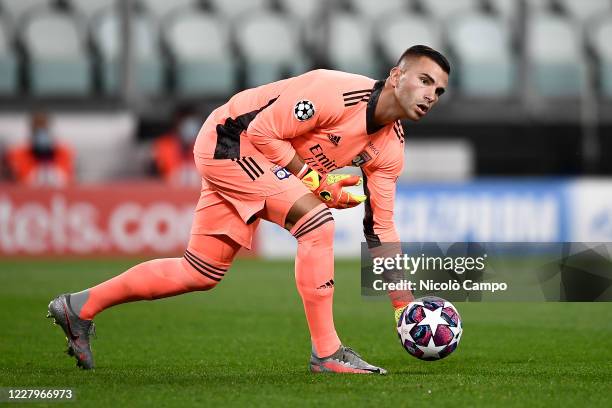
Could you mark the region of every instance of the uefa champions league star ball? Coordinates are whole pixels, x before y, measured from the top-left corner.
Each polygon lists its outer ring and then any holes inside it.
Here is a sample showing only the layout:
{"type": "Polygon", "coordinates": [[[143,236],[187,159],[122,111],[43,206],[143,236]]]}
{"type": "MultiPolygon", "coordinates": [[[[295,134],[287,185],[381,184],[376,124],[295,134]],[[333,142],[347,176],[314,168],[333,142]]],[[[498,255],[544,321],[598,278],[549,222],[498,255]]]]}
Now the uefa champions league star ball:
{"type": "Polygon", "coordinates": [[[441,359],[452,353],[458,346],[462,333],[462,325],[460,316],[457,310],[449,301],[436,297],[425,297],[414,300],[401,313],[397,326],[397,331],[402,345],[409,354],[417,358],[428,361],[441,359]]]}

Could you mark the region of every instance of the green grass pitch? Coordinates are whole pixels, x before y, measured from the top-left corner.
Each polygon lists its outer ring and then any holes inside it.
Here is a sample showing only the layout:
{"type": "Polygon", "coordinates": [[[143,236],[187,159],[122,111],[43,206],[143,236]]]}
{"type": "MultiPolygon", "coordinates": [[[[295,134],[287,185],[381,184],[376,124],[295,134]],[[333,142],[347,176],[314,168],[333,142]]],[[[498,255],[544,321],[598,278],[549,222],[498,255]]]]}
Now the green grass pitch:
{"type": "Polygon", "coordinates": [[[387,301],[367,301],[360,298],[358,262],[336,262],[335,320],[341,339],[361,353],[366,360],[389,369],[389,376],[313,375],[307,369],[310,344],[301,302],[294,285],[292,262],[245,260],[238,260],[224,281],[212,292],[199,292],[153,302],[139,302],[117,306],[96,317],[98,335],[93,344],[97,368],[87,373],[75,368],[75,361],[64,354],[65,342],[61,329],[44,318],[48,301],[58,293],[79,290],[118,274],[135,262],[131,260],[0,261],[0,387],[70,387],[76,390],[78,402],[52,403],[48,406],[145,406],[150,407],[215,406],[439,406],[468,407],[609,406],[612,395],[612,304],[511,303],[487,303],[457,304],[464,323],[464,335],[456,353],[439,362],[422,362],[411,357],[400,347],[394,328],[392,311],[387,301]]]}

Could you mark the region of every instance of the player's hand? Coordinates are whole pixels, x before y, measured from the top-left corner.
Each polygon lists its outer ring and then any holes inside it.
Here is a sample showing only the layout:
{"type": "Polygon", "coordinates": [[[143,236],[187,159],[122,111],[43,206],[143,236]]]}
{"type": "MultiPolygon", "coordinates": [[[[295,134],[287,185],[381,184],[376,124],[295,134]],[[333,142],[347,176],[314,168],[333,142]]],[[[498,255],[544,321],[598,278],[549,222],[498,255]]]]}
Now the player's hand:
{"type": "Polygon", "coordinates": [[[405,305],[404,307],[400,307],[395,309],[394,312],[394,316],[396,324],[398,324],[400,319],[401,315],[406,307],[405,305]]]}
{"type": "Polygon", "coordinates": [[[329,174],[325,176],[321,176],[316,170],[309,170],[301,179],[304,184],[322,201],[330,208],[342,209],[355,207],[366,200],[366,195],[354,194],[344,190],[344,187],[360,185],[362,181],[361,177],[355,175],[339,174],[329,174]]]}

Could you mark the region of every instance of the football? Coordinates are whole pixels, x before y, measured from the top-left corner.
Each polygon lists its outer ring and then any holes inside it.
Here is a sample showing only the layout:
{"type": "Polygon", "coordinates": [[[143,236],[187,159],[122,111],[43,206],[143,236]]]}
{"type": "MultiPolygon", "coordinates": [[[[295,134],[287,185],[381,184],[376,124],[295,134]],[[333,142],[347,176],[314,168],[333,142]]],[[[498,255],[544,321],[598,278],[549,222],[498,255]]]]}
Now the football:
{"type": "Polygon", "coordinates": [[[422,360],[439,360],[451,354],[457,347],[462,335],[462,325],[460,316],[457,310],[449,301],[436,297],[424,297],[415,300],[405,307],[400,316],[397,326],[398,335],[403,348],[411,355],[422,360]]]}

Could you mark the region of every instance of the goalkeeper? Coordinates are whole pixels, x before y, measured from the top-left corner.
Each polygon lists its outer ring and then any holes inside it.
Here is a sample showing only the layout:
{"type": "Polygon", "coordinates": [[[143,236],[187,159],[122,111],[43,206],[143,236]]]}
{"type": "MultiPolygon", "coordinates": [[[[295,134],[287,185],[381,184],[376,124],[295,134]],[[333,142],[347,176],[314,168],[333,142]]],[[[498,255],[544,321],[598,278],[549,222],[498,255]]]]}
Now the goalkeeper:
{"type": "MultiPolygon", "coordinates": [[[[159,299],[188,292],[210,290],[217,286],[227,273],[240,247],[251,248],[253,235],[261,218],[270,221],[290,231],[298,242],[295,270],[296,285],[302,299],[312,343],[310,370],[316,372],[385,374],[385,370],[365,362],[357,353],[342,344],[335,330],[332,311],[334,287],[334,263],[333,252],[334,220],[329,208],[350,208],[365,202],[364,234],[369,246],[374,249],[383,242],[399,242],[393,219],[395,185],[403,167],[404,137],[400,119],[418,121],[435,105],[447,86],[450,67],[445,57],[429,47],[415,45],[404,52],[386,80],[377,81],[363,76],[330,70],[319,70],[238,93],[225,104],[213,111],[201,128],[194,149],[195,163],[202,177],[201,195],[195,211],[190,241],[183,257],[151,260],[137,265],[120,275],[98,285],[77,293],[60,295],[49,303],[49,314],[63,329],[68,339],[69,354],[76,356],[78,366],[86,369],[94,367],[89,338],[95,316],[109,307],[130,301],[159,299]],[[362,167],[365,195],[355,195],[342,188],[360,183],[361,177],[331,174],[334,170],[350,165],[362,167]]],[[[394,308],[405,306],[411,299],[410,293],[390,293],[394,308]]]]}

